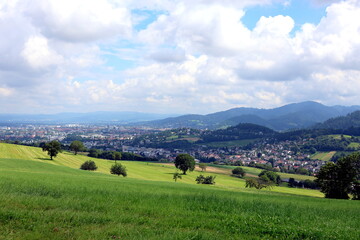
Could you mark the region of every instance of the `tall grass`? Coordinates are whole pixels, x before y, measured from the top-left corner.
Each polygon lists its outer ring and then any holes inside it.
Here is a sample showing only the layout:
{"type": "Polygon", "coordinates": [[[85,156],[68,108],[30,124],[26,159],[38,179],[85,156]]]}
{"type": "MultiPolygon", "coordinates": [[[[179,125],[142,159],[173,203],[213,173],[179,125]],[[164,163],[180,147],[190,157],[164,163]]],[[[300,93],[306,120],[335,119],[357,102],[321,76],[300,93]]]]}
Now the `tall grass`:
{"type": "Polygon", "coordinates": [[[358,201],[333,200],[253,190],[247,190],[236,192],[210,186],[186,184],[179,182],[148,181],[114,176],[95,172],[90,172],[38,162],[18,159],[0,159],[0,239],[357,239],[360,234],[360,206],[358,201]]]}

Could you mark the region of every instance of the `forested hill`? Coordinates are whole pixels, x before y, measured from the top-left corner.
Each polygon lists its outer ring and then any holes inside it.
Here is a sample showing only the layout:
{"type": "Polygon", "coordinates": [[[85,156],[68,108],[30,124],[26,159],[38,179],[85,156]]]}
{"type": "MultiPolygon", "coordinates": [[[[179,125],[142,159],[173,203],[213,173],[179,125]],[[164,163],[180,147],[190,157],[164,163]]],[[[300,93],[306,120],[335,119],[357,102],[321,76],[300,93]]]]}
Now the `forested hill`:
{"type": "Polygon", "coordinates": [[[278,108],[270,109],[244,108],[236,108],[228,110],[205,115],[193,114],[153,121],[138,123],[140,125],[144,125],[152,127],[175,128],[182,128],[213,129],[217,129],[236,125],[240,123],[251,123],[265,126],[274,130],[282,131],[292,129],[300,129],[309,127],[334,117],[343,116],[353,111],[360,110],[360,106],[353,106],[349,107],[343,106],[326,106],[316,102],[309,101],[307,102],[289,104],[278,108]]]}
{"type": "Polygon", "coordinates": [[[204,142],[223,141],[241,140],[246,139],[253,139],[269,137],[273,137],[277,133],[271,129],[261,126],[255,124],[245,123],[241,123],[236,126],[230,127],[226,129],[221,129],[213,131],[208,131],[203,133],[201,137],[204,142]]]}
{"type": "Polygon", "coordinates": [[[360,128],[360,111],[356,111],[344,116],[340,117],[332,118],[328,120],[323,123],[315,125],[315,128],[322,129],[340,129],[344,130],[352,128],[360,128]]]}

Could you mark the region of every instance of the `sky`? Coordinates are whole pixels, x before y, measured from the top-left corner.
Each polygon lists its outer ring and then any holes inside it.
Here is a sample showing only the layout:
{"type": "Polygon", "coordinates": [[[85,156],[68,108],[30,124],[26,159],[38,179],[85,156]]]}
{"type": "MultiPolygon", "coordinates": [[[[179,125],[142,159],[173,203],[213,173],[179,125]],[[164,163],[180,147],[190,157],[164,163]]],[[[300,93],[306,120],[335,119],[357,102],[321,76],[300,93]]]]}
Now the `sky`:
{"type": "Polygon", "coordinates": [[[45,113],[111,111],[129,111],[176,114],[195,113],[203,114],[239,107],[271,108],[302,101],[317,101],[326,105],[360,105],[360,0],[333,1],[329,0],[220,0],[0,0],[0,113],[45,113]]]}

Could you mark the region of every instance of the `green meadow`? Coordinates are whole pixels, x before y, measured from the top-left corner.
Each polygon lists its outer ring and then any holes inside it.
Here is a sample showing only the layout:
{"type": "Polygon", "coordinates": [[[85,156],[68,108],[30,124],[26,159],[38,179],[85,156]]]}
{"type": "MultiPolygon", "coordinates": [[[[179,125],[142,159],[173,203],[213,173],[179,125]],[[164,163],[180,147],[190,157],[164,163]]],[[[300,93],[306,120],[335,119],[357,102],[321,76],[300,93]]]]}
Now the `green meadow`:
{"type": "Polygon", "coordinates": [[[215,186],[199,185],[195,184],[195,177],[201,173],[194,171],[175,183],[172,179],[175,168],[167,164],[121,161],[128,169],[128,177],[124,178],[109,174],[109,169],[113,162],[99,159],[94,159],[99,168],[96,172],[83,171],[78,169],[83,162],[90,158],[66,152],[62,153],[52,161],[38,148],[4,144],[0,144],[0,239],[357,239],[360,234],[360,201],[336,200],[324,199],[319,191],[278,187],[271,190],[257,190],[244,188],[244,181],[221,172],[205,173],[217,176],[215,186]]]}
{"type": "Polygon", "coordinates": [[[318,152],[311,156],[310,158],[314,160],[329,161],[330,161],[332,157],[336,154],[336,151],[332,151],[328,152],[318,152]]]}

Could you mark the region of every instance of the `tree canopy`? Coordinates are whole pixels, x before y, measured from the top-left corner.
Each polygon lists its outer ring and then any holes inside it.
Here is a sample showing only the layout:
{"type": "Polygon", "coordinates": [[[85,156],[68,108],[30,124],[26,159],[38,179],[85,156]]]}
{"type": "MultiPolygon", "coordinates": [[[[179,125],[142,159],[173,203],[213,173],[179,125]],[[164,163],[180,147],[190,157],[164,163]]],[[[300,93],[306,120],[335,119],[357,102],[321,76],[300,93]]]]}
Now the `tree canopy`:
{"type": "Polygon", "coordinates": [[[186,175],[186,172],[189,171],[193,171],[195,168],[195,159],[191,156],[188,154],[180,154],[176,157],[175,162],[175,167],[183,171],[183,174],[186,175]]]}
{"type": "Polygon", "coordinates": [[[360,153],[355,153],[345,157],[338,160],[337,163],[329,162],[321,168],[316,177],[318,178],[315,181],[319,184],[321,190],[325,195],[326,198],[348,199],[350,193],[353,197],[353,199],[358,200],[360,199],[360,153]]]}
{"type": "Polygon", "coordinates": [[[47,151],[48,155],[49,155],[51,160],[52,160],[54,156],[55,158],[60,151],[61,153],[61,145],[58,141],[54,140],[53,141],[46,143],[42,145],[42,149],[43,151],[47,151]]]}
{"type": "Polygon", "coordinates": [[[79,151],[83,151],[85,149],[84,144],[80,141],[76,141],[78,140],[74,141],[70,144],[70,149],[75,152],[74,153],[76,156],[79,151]]]}

